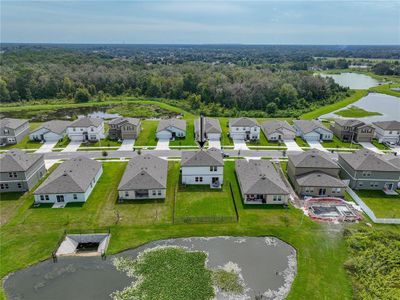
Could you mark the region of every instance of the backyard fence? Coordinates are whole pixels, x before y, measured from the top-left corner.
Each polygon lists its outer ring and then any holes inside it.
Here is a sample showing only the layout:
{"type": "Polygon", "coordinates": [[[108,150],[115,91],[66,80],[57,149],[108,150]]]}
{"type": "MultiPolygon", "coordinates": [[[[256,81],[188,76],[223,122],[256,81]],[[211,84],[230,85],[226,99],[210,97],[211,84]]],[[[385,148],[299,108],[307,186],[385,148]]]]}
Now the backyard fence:
{"type": "Polygon", "coordinates": [[[353,199],[362,209],[374,223],[385,224],[400,224],[400,219],[398,218],[377,218],[374,213],[362,200],[351,188],[347,187],[347,189],[346,189],[348,193],[353,199]]]}

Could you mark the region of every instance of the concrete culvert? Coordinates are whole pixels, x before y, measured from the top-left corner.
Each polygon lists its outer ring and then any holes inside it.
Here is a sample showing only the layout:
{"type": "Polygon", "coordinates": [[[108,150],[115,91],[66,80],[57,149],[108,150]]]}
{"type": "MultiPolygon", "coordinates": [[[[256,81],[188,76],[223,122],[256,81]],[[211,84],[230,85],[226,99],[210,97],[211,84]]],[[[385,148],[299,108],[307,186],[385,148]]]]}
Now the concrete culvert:
{"type": "Polygon", "coordinates": [[[56,252],[56,256],[81,255],[101,255],[106,252],[109,242],[110,234],[68,234],[62,242],[56,252]]]}

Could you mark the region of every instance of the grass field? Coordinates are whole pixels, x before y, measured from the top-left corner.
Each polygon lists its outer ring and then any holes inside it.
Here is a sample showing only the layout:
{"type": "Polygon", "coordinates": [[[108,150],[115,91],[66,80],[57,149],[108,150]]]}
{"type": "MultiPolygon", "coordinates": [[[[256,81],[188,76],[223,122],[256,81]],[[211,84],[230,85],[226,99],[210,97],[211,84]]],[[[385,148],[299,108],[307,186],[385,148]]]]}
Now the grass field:
{"type": "Polygon", "coordinates": [[[358,144],[345,142],[344,142],[339,139],[339,138],[334,135],[332,141],[325,141],[321,142],[322,146],[325,148],[344,148],[359,149],[363,147],[359,145],[358,144]]]}
{"type": "Polygon", "coordinates": [[[370,88],[369,90],[376,92],[385,94],[397,97],[400,97],[400,92],[392,90],[392,88],[400,88],[400,84],[396,83],[398,84],[385,84],[378,86],[370,88]]]}
{"type": "Polygon", "coordinates": [[[296,137],[295,140],[295,142],[299,145],[297,146],[304,147],[310,147],[309,144],[300,137],[296,137]]]}
{"type": "Polygon", "coordinates": [[[230,146],[234,145],[233,142],[233,140],[228,136],[229,130],[228,124],[229,120],[229,118],[221,118],[223,117],[217,119],[220,121],[221,131],[222,129],[221,141],[221,145],[224,146],[230,146]]]}
{"type": "Polygon", "coordinates": [[[195,141],[194,134],[194,120],[192,119],[186,121],[186,137],[183,139],[175,139],[174,141],[170,141],[169,145],[172,146],[195,146],[197,145],[195,141]]]}
{"type": "Polygon", "coordinates": [[[356,191],[357,194],[374,213],[377,218],[400,218],[400,195],[394,196],[390,196],[383,193],[383,191],[362,190],[360,191],[356,191]]]}
{"type": "Polygon", "coordinates": [[[123,143],[115,140],[111,140],[107,138],[103,139],[93,143],[91,142],[86,143],[82,143],[80,146],[80,148],[85,147],[119,147],[123,143]]]}
{"type": "Polygon", "coordinates": [[[135,143],[135,146],[155,146],[157,145],[156,132],[158,124],[158,121],[148,120],[143,120],[142,123],[142,128],[140,133],[135,143]]]}
{"type": "Polygon", "coordinates": [[[300,116],[300,119],[310,120],[315,119],[321,116],[337,110],[345,107],[357,101],[361,98],[367,95],[369,93],[365,90],[354,90],[351,95],[338,102],[325,106],[322,107],[300,116]]]}
{"type": "Polygon", "coordinates": [[[373,139],[371,142],[374,146],[381,150],[390,150],[391,148],[384,144],[380,143],[379,143],[377,139],[373,139]]]}
{"type": "Polygon", "coordinates": [[[335,114],[343,117],[352,118],[356,118],[372,116],[381,115],[383,114],[377,112],[373,112],[367,111],[363,109],[356,106],[350,106],[349,108],[335,112],[335,114]]]}

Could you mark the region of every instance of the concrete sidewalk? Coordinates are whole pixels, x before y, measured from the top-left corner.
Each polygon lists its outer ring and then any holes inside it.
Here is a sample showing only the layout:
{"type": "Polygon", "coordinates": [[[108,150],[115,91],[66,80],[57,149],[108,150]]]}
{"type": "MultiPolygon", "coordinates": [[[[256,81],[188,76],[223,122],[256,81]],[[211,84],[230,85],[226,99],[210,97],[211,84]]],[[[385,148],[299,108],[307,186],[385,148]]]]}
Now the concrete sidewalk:
{"type": "Polygon", "coordinates": [[[159,139],[156,147],[155,150],[169,150],[169,139],[159,139]]]}
{"type": "Polygon", "coordinates": [[[233,140],[234,146],[234,150],[249,150],[249,149],[246,144],[244,140],[239,140],[235,139],[233,140]]]}
{"type": "Polygon", "coordinates": [[[221,143],[218,139],[218,141],[211,141],[210,139],[208,148],[212,148],[221,149],[221,143]]]}
{"type": "Polygon", "coordinates": [[[63,152],[76,152],[80,146],[81,144],[81,142],[77,141],[71,141],[64,150],[60,151],[63,152]]]}
{"type": "Polygon", "coordinates": [[[319,141],[307,141],[310,146],[310,148],[318,149],[318,150],[326,152],[329,152],[326,148],[325,149],[319,141]]]}
{"type": "Polygon", "coordinates": [[[57,143],[57,141],[51,141],[47,142],[43,143],[43,144],[40,148],[35,151],[35,153],[46,153],[51,152],[53,148],[54,148],[57,143]]]}
{"type": "Polygon", "coordinates": [[[305,151],[294,141],[296,140],[284,140],[284,143],[287,147],[287,151],[300,151],[298,152],[305,151]]]}

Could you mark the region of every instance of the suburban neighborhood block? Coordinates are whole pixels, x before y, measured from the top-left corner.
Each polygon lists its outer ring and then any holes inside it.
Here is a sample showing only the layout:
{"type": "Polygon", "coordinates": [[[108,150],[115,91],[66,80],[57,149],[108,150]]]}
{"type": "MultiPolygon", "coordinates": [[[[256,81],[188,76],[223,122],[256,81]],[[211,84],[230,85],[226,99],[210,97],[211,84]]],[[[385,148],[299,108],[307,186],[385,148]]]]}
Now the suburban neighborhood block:
{"type": "Polygon", "coordinates": [[[83,118],[79,118],[70,124],[67,128],[67,134],[71,141],[77,141],[81,142],[92,141],[97,141],[105,137],[104,132],[104,123],[103,119],[99,118],[81,117],[83,118]]]}
{"type": "Polygon", "coordinates": [[[362,149],[352,153],[339,153],[339,158],[338,162],[341,168],[341,177],[349,181],[349,185],[352,189],[359,190],[382,190],[386,193],[392,193],[397,187],[400,177],[400,167],[387,159],[393,157],[390,155],[382,155],[366,149],[362,149]]]}
{"type": "Polygon", "coordinates": [[[28,120],[23,119],[3,118],[0,121],[0,144],[4,145],[11,144],[16,144],[22,141],[23,138],[29,134],[29,124],[28,120]]]}
{"type": "Polygon", "coordinates": [[[49,142],[52,141],[56,142],[64,138],[66,134],[67,127],[72,123],[68,121],[57,120],[53,120],[45,123],[44,123],[36,129],[31,132],[29,136],[29,140],[49,142]]]}
{"type": "Polygon", "coordinates": [[[161,120],[160,120],[156,131],[156,135],[157,139],[167,139],[172,140],[176,138],[184,138],[186,135],[186,122],[185,120],[177,119],[163,119],[161,120]]]}
{"type": "Polygon", "coordinates": [[[140,119],[136,118],[126,117],[120,117],[109,121],[109,129],[108,134],[109,138],[113,140],[136,139],[140,132],[141,128],[141,124],[140,119]]]}
{"type": "Polygon", "coordinates": [[[330,128],[335,135],[341,140],[345,142],[369,142],[373,139],[375,130],[374,127],[356,119],[335,119],[334,123],[330,125],[330,128]]]}
{"type": "Polygon", "coordinates": [[[400,122],[398,121],[383,121],[381,122],[374,122],[372,123],[375,128],[375,138],[377,138],[380,144],[381,143],[388,142],[396,144],[400,144],[400,122]]]}
{"type": "Polygon", "coordinates": [[[118,190],[119,198],[120,200],[131,199],[161,199],[165,198],[166,194],[168,171],[168,161],[148,154],[144,155],[139,155],[133,158],[129,161],[119,185],[118,190]]]}
{"type": "Polygon", "coordinates": [[[223,157],[221,151],[215,148],[211,148],[207,150],[202,149],[197,151],[183,151],[182,154],[181,164],[182,184],[210,185],[213,188],[219,188],[223,184],[224,164],[223,157]]]}
{"type": "Polygon", "coordinates": [[[313,197],[318,196],[324,196],[343,197],[346,185],[339,177],[340,169],[339,165],[330,158],[328,153],[315,149],[313,149],[299,154],[294,154],[288,155],[287,173],[292,183],[297,194],[302,197],[309,196],[313,197]]]}
{"type": "Polygon", "coordinates": [[[44,182],[38,187],[34,193],[35,203],[58,203],[81,202],[86,202],[101,175],[103,170],[102,165],[100,162],[82,156],[80,157],[73,158],[64,162],[54,170],[44,182]]]}
{"type": "Polygon", "coordinates": [[[246,204],[282,204],[287,205],[289,198],[289,191],[272,163],[267,160],[235,160],[235,170],[238,180],[242,196],[246,204]]]}
{"type": "Polygon", "coordinates": [[[30,190],[45,174],[46,170],[44,160],[44,156],[41,154],[29,154],[17,149],[12,149],[5,154],[1,154],[0,163],[0,192],[21,192],[30,190]]]}
{"type": "Polygon", "coordinates": [[[230,138],[234,139],[235,140],[246,140],[244,141],[253,140],[259,140],[260,138],[260,127],[257,122],[256,119],[252,118],[243,117],[241,118],[233,118],[229,119],[229,132],[230,138]]]}
{"type": "Polygon", "coordinates": [[[296,136],[296,131],[287,121],[279,120],[269,120],[271,121],[266,121],[261,124],[262,129],[266,137],[269,141],[277,141],[290,140],[294,140],[296,136]]]}
{"type": "MultiPolygon", "coordinates": [[[[221,139],[221,136],[222,132],[219,120],[214,118],[205,117],[201,120],[203,120],[203,140],[208,140],[217,141],[221,139]]],[[[194,124],[196,140],[200,140],[200,118],[196,120],[195,120],[194,124]]]]}
{"type": "Polygon", "coordinates": [[[333,135],[332,131],[326,128],[320,121],[314,120],[295,120],[293,126],[296,131],[296,135],[301,137],[303,140],[308,141],[321,141],[319,140],[326,141],[331,140],[333,139],[333,135]]]}

